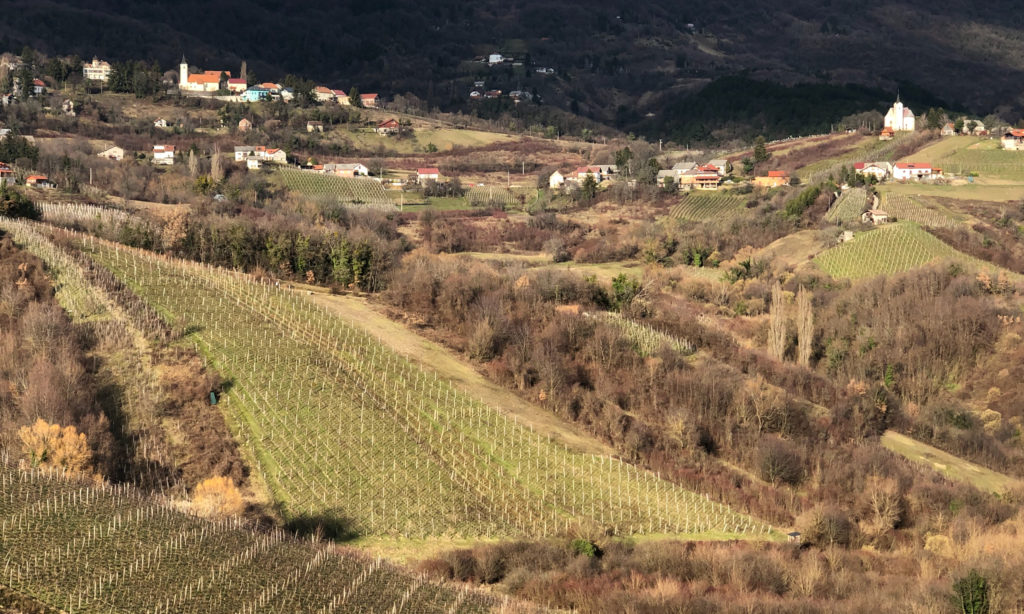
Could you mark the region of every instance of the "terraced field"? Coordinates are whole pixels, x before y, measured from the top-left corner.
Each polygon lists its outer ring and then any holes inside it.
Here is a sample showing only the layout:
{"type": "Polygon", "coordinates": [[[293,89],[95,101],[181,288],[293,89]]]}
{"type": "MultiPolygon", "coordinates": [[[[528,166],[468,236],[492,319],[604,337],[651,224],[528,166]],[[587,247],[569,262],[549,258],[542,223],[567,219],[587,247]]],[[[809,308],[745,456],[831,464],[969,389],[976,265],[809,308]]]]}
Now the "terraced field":
{"type": "Polygon", "coordinates": [[[834,224],[856,222],[860,220],[862,212],[867,208],[867,202],[868,196],[867,191],[863,188],[853,188],[843,192],[826,214],[825,220],[834,224]]]}
{"type": "MultiPolygon", "coordinates": [[[[220,408],[282,514],[290,520],[329,519],[342,530],[358,534],[400,536],[532,536],[564,534],[580,526],[599,526],[618,534],[669,533],[707,536],[775,537],[767,526],[614,458],[576,453],[472,398],[397,354],[359,328],[300,295],[256,282],[249,277],[82,237],[73,240],[97,264],[110,270],[167,320],[192,329],[189,339],[233,385],[220,408]]],[[[5,220],[1,225],[21,244],[41,246],[44,232],[76,237],[43,225],[5,220]]]]}
{"type": "Polygon", "coordinates": [[[345,203],[370,205],[378,207],[394,208],[393,202],[387,195],[381,184],[373,179],[341,177],[288,168],[282,168],[277,171],[277,175],[285,187],[311,197],[330,197],[345,203]]]}
{"type": "Polygon", "coordinates": [[[670,217],[684,221],[707,222],[728,222],[746,213],[746,203],[750,200],[746,196],[734,195],[722,192],[701,191],[691,193],[684,196],[681,202],[670,210],[670,217]]]}
{"type": "Polygon", "coordinates": [[[941,227],[955,227],[961,223],[960,217],[923,196],[899,194],[895,193],[883,193],[881,209],[898,220],[912,221],[924,226],[941,227]]]}
{"type": "Polygon", "coordinates": [[[954,249],[912,222],[898,222],[857,234],[853,240],[827,250],[813,260],[823,271],[836,278],[860,279],[885,274],[894,274],[922,266],[935,261],[950,260],[972,268],[997,269],[994,265],[973,258],[954,249]]]}
{"type": "Polygon", "coordinates": [[[150,499],[129,488],[94,485],[66,479],[54,473],[19,469],[2,460],[0,464],[0,550],[4,557],[0,584],[47,607],[77,614],[217,614],[275,612],[319,614],[384,612],[483,613],[495,611],[531,612],[536,610],[497,597],[423,581],[376,560],[306,540],[300,541],[280,531],[256,532],[236,521],[211,522],[182,513],[163,501],[150,499]]]}

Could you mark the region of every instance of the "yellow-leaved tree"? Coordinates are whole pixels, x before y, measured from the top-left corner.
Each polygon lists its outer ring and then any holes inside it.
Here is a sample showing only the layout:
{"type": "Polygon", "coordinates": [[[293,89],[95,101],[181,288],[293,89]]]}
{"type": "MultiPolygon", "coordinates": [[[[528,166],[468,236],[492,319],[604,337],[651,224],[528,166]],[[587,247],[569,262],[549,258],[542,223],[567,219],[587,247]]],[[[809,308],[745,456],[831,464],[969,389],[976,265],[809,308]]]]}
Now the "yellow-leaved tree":
{"type": "Polygon", "coordinates": [[[199,516],[210,518],[219,518],[238,515],[244,511],[245,505],[240,492],[231,479],[227,477],[211,477],[198,484],[193,492],[192,503],[192,509],[199,516]]]}
{"type": "Polygon", "coordinates": [[[61,427],[57,424],[51,424],[40,418],[33,425],[22,427],[19,431],[19,437],[22,443],[22,449],[32,465],[56,468],[61,468],[72,474],[91,474],[92,455],[86,440],[85,434],[79,433],[74,426],[61,427]]]}

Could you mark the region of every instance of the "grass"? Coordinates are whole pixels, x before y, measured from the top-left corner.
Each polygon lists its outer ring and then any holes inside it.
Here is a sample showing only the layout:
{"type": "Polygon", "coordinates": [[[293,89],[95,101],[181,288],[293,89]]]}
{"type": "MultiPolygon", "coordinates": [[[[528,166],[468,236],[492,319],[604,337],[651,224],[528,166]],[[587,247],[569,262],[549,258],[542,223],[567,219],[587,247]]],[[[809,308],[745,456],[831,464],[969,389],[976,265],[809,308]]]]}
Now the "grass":
{"type": "Polygon", "coordinates": [[[884,447],[914,462],[928,466],[952,480],[969,484],[984,492],[1003,493],[1013,488],[1022,486],[1021,481],[963,459],[894,431],[888,431],[881,437],[881,442],[884,447]]]}
{"type": "Polygon", "coordinates": [[[950,260],[972,268],[998,268],[957,251],[912,222],[899,222],[856,234],[853,240],[831,248],[818,255],[813,261],[825,272],[836,278],[861,279],[879,275],[899,273],[937,261],[950,260]]]}
{"type": "Polygon", "coordinates": [[[686,534],[730,533],[739,538],[765,538],[771,534],[769,527],[604,454],[582,453],[550,436],[550,429],[533,427],[494,408],[495,398],[481,401],[438,373],[407,359],[364,327],[362,315],[348,315],[322,306],[306,296],[256,283],[244,277],[97,241],[86,250],[97,265],[107,267],[168,320],[190,328],[188,339],[232,385],[219,407],[284,519],[333,523],[346,533],[410,538],[555,535],[593,524],[622,535],[658,532],[686,534]]]}

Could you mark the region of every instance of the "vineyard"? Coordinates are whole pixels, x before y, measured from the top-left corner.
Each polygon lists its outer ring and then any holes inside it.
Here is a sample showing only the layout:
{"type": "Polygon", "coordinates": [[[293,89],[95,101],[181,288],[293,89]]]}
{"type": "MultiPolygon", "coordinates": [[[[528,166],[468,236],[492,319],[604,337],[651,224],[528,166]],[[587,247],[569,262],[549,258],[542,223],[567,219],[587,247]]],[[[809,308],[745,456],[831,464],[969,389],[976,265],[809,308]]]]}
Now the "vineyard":
{"type": "Polygon", "coordinates": [[[35,202],[35,206],[40,215],[41,219],[57,225],[72,226],[78,223],[91,222],[99,222],[105,225],[115,227],[127,222],[130,218],[129,214],[123,210],[95,205],[70,202],[66,203],[50,202],[41,202],[35,202]]]}
{"type": "MultiPolygon", "coordinates": [[[[937,152],[942,154],[934,159],[925,160],[942,168],[944,172],[960,175],[966,175],[973,172],[985,176],[993,176],[1018,181],[1024,180],[1024,157],[1019,152],[1002,150],[997,148],[997,143],[992,141],[986,142],[982,141],[971,147],[966,146],[949,151],[937,152]]],[[[926,149],[923,157],[928,158],[926,149]]]]}
{"type": "Polygon", "coordinates": [[[478,186],[469,189],[466,193],[466,198],[470,205],[477,206],[483,206],[493,204],[499,204],[504,208],[523,205],[534,199],[536,195],[536,190],[516,188],[509,188],[494,186],[478,186]]]}
{"type": "Polygon", "coordinates": [[[749,199],[743,196],[735,196],[728,194],[713,192],[694,192],[683,197],[682,201],[671,209],[670,217],[684,221],[707,222],[728,222],[746,213],[746,204],[749,199]]]}
{"type": "Polygon", "coordinates": [[[912,222],[900,222],[857,234],[853,240],[827,250],[813,260],[819,267],[834,278],[858,279],[906,271],[936,261],[949,260],[974,268],[996,268],[992,265],[978,260],[957,251],[912,222]]]}
{"type": "Polygon", "coordinates": [[[696,350],[694,344],[687,340],[678,338],[657,330],[648,325],[640,323],[616,313],[602,313],[602,319],[623,331],[632,340],[638,354],[643,357],[653,356],[663,347],[667,347],[685,356],[692,355],[696,350]]]}
{"type": "MultiPolygon", "coordinates": [[[[75,235],[88,258],[108,269],[159,312],[167,322],[192,331],[188,338],[233,385],[220,406],[254,468],[287,519],[330,518],[354,533],[384,535],[532,536],[562,534],[581,526],[600,526],[618,534],[666,533],[767,537],[771,528],[617,459],[573,452],[464,394],[445,380],[398,355],[360,329],[296,293],[259,283],[243,275],[75,235]]],[[[55,248],[43,235],[53,231],[45,225],[6,220],[2,224],[21,243],[44,256],[55,248]]]]}
{"type": "Polygon", "coordinates": [[[835,224],[857,222],[861,220],[861,214],[867,209],[868,194],[864,188],[853,188],[844,191],[828,211],[825,217],[826,221],[835,224]]]}
{"type": "Polygon", "coordinates": [[[486,613],[500,607],[507,612],[529,612],[535,610],[488,595],[445,586],[403,573],[381,561],[310,541],[300,541],[280,531],[256,532],[237,521],[211,522],[182,513],[166,502],[146,497],[129,488],[78,482],[50,472],[16,468],[4,460],[0,462],[0,549],[5,555],[0,584],[49,607],[73,614],[107,613],[254,614],[260,611],[319,614],[351,612],[486,613]]]}
{"type": "Polygon", "coordinates": [[[955,228],[959,222],[953,213],[929,201],[923,196],[913,196],[895,193],[887,193],[882,196],[882,209],[890,216],[902,221],[911,221],[924,226],[955,228]]]}
{"type": "Polygon", "coordinates": [[[294,169],[282,168],[277,172],[282,184],[289,189],[311,197],[329,197],[345,203],[369,205],[394,209],[394,205],[381,184],[373,179],[341,177],[332,175],[326,175],[294,169]]]}

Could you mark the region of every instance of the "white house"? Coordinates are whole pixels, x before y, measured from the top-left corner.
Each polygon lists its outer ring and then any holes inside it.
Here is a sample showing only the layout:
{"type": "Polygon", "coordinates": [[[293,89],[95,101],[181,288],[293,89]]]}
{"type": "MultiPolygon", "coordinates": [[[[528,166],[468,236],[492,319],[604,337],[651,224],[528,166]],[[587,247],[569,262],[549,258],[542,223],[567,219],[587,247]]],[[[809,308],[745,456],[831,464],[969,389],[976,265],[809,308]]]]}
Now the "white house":
{"type": "Polygon", "coordinates": [[[238,94],[245,91],[248,87],[246,79],[238,78],[229,78],[227,81],[227,87],[228,91],[238,94]]]}
{"type": "Polygon", "coordinates": [[[713,159],[709,161],[709,165],[716,167],[718,170],[718,174],[723,177],[727,174],[728,163],[729,164],[727,159],[713,159]]]}
{"type": "Polygon", "coordinates": [[[892,175],[894,180],[901,181],[914,179],[918,180],[923,179],[930,178],[936,173],[930,164],[922,163],[896,163],[893,167],[892,175]]]}
{"type": "Polygon", "coordinates": [[[488,64],[493,66],[494,65],[504,63],[505,59],[503,55],[499,53],[493,53],[488,56],[488,64]]]}
{"type": "Polygon", "coordinates": [[[417,168],[417,178],[418,182],[423,182],[428,180],[432,180],[436,181],[440,179],[441,175],[439,169],[435,167],[417,168]]]}
{"type": "Polygon", "coordinates": [[[234,158],[236,162],[246,161],[250,158],[254,158],[262,162],[281,164],[287,164],[287,155],[284,150],[277,148],[270,148],[263,146],[243,146],[234,146],[234,158]]]}
{"type": "Polygon", "coordinates": [[[83,63],[83,77],[88,80],[107,82],[113,67],[108,62],[99,60],[95,56],[90,63],[83,63]]]}
{"type": "Polygon", "coordinates": [[[884,118],[884,126],[890,128],[894,131],[911,131],[915,130],[915,118],[914,114],[910,109],[905,107],[898,97],[893,106],[889,109],[884,118]]]}
{"type": "Polygon", "coordinates": [[[153,123],[154,127],[161,128],[167,128],[168,126],[168,122],[163,118],[157,118],[153,123]]]}
{"type": "Polygon", "coordinates": [[[112,160],[119,161],[123,160],[125,152],[123,148],[116,146],[114,146],[97,154],[98,157],[104,158],[112,160]]]}
{"type": "Polygon", "coordinates": [[[557,170],[551,174],[549,178],[549,189],[557,189],[563,187],[565,183],[565,176],[557,170]]]}
{"type": "Polygon", "coordinates": [[[1001,141],[1003,149],[1014,151],[1024,150],[1024,129],[1012,129],[1003,134],[1001,141]]]}
{"type": "Polygon", "coordinates": [[[873,176],[880,182],[888,178],[892,173],[892,164],[888,162],[883,161],[881,162],[861,162],[853,164],[855,172],[862,175],[873,176]]]}
{"type": "Polygon", "coordinates": [[[258,157],[254,156],[249,156],[246,160],[247,169],[252,170],[257,170],[261,168],[262,162],[258,157]]]}
{"type": "Polygon", "coordinates": [[[870,209],[862,214],[862,223],[870,223],[874,225],[883,224],[889,222],[888,214],[884,211],[874,209],[870,209]]]}
{"type": "Polygon", "coordinates": [[[330,163],[324,165],[324,174],[332,174],[343,177],[369,176],[369,168],[360,163],[330,163]]]}
{"type": "Polygon", "coordinates": [[[171,145],[153,145],[153,164],[173,165],[174,163],[175,146],[171,145]]]}
{"type": "Polygon", "coordinates": [[[333,90],[324,86],[318,86],[313,89],[312,93],[318,102],[323,102],[336,101],[336,96],[333,90]]]}

